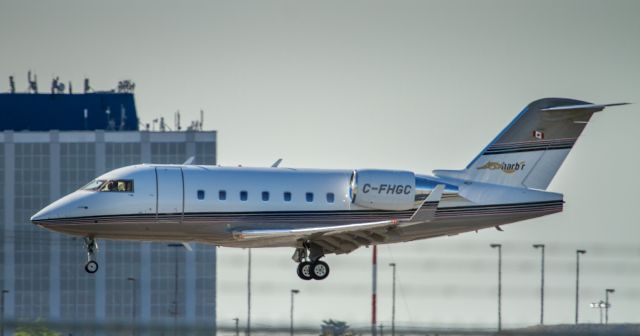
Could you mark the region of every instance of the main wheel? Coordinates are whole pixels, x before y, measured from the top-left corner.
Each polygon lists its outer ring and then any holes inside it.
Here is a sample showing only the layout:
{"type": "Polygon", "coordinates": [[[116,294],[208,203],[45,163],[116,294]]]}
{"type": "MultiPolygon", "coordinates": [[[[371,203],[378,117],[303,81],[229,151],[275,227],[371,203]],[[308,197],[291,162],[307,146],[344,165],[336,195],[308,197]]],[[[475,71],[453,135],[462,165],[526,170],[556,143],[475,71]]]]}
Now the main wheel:
{"type": "Polygon", "coordinates": [[[98,263],[92,260],[90,261],[88,261],[85,265],[85,271],[92,274],[98,271],[98,263]]]}
{"type": "Polygon", "coordinates": [[[311,276],[316,280],[322,280],[326,278],[329,274],[329,267],[327,263],[318,260],[312,264],[311,265],[311,276]]]}
{"type": "Polygon", "coordinates": [[[297,273],[300,278],[304,280],[310,280],[313,278],[311,274],[311,263],[307,261],[304,261],[299,263],[297,269],[297,273]]]}

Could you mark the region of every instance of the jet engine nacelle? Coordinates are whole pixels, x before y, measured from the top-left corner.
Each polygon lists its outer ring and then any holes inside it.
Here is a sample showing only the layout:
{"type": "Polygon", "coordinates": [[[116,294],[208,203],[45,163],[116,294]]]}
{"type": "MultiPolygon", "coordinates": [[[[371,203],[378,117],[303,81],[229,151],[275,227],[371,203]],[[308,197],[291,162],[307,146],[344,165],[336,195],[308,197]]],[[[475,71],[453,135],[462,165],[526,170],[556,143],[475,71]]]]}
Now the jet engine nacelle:
{"type": "Polygon", "coordinates": [[[380,170],[366,169],[354,171],[351,181],[351,191],[352,203],[363,207],[382,210],[406,210],[414,208],[415,196],[415,176],[413,172],[403,171],[380,170]]]}

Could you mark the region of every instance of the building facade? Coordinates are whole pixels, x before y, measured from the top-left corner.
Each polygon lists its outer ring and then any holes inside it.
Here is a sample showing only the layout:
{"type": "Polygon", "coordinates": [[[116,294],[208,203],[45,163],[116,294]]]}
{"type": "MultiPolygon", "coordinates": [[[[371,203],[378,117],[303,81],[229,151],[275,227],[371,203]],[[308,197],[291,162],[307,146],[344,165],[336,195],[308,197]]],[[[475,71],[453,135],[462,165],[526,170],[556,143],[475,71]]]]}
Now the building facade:
{"type": "Polygon", "coordinates": [[[1,288],[9,291],[5,294],[5,318],[9,320],[86,321],[128,323],[132,321],[143,325],[175,323],[193,325],[208,325],[215,331],[216,305],[216,252],[213,246],[193,245],[193,251],[160,243],[132,242],[98,240],[99,247],[98,260],[101,269],[95,274],[86,273],[83,266],[86,261],[86,252],[81,238],[54,233],[31,224],[29,220],[34,213],[51,202],[77,189],[103,173],[122,166],[141,163],[180,163],[195,155],[195,164],[216,164],[216,133],[212,131],[164,132],[150,132],[128,131],[112,132],[96,131],[0,132],[0,217],[2,221],[0,259],[2,274],[0,281],[1,288]]]}

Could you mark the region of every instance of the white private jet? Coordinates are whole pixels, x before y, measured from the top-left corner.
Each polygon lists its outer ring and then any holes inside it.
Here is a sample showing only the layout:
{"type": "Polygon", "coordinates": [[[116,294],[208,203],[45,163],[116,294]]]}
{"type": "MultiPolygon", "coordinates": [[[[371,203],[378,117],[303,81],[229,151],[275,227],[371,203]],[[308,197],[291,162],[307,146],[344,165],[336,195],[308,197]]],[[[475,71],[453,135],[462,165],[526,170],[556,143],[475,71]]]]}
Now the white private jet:
{"type": "Polygon", "coordinates": [[[41,210],[31,218],[32,222],[47,229],[85,238],[88,260],[85,266],[86,272],[93,273],[99,269],[94,257],[97,249],[96,239],[196,242],[243,248],[274,247],[292,247],[299,277],[306,280],[327,278],[330,267],[320,259],[327,254],[348,253],[362,246],[410,241],[479,230],[559,212],[563,210],[563,194],[545,191],[592,115],[606,107],[626,104],[596,104],[564,98],[547,98],[531,102],[464,170],[435,170],[434,176],[420,175],[407,171],[366,169],[346,170],[326,170],[279,168],[280,159],[270,168],[219,167],[186,164],[180,165],[143,164],[113,170],[41,210]]]}

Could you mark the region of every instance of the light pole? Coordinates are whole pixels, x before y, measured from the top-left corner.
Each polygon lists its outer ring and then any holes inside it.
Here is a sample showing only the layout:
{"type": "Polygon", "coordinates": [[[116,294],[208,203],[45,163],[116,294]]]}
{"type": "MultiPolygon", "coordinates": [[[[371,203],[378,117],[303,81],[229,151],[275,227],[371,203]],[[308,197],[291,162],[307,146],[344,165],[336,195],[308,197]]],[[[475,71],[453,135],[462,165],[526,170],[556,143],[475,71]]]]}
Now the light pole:
{"type": "Polygon", "coordinates": [[[613,289],[606,289],[605,292],[605,324],[608,324],[608,311],[610,307],[609,299],[609,295],[610,293],[612,294],[616,291],[613,289]]]}
{"type": "Polygon", "coordinates": [[[294,295],[299,293],[299,290],[297,289],[292,289],[291,292],[291,297],[290,316],[290,335],[293,336],[294,334],[293,320],[294,314],[294,295]]]}
{"type": "Polygon", "coordinates": [[[4,302],[5,294],[8,293],[9,293],[9,291],[5,289],[2,289],[0,296],[1,296],[0,303],[0,336],[4,336],[4,302]]]}
{"type": "Polygon", "coordinates": [[[377,322],[377,245],[373,245],[372,252],[372,289],[371,312],[371,336],[377,336],[377,330],[376,326],[377,322]]]}
{"type": "Polygon", "coordinates": [[[586,253],[586,250],[582,250],[578,249],[580,250],[576,250],[576,286],[575,307],[575,324],[578,324],[579,306],[579,267],[580,255],[586,253]]]}
{"type": "Polygon", "coordinates": [[[233,319],[235,322],[235,335],[238,336],[239,336],[239,318],[233,318],[233,319]]]}
{"type": "Polygon", "coordinates": [[[502,273],[501,269],[502,261],[502,254],[501,250],[502,246],[501,244],[491,244],[490,247],[493,248],[497,248],[498,250],[498,331],[501,331],[501,281],[502,273]]]}
{"type": "Polygon", "coordinates": [[[392,319],[391,332],[392,336],[395,336],[395,318],[396,290],[396,263],[390,263],[389,266],[392,267],[393,271],[392,292],[392,319]]]}
{"type": "Polygon", "coordinates": [[[247,317],[246,336],[250,336],[251,334],[251,265],[252,259],[251,248],[249,248],[248,251],[248,260],[247,283],[247,317]]]}
{"type": "Polygon", "coordinates": [[[136,334],[136,305],[137,299],[136,292],[137,286],[136,282],[136,278],[132,277],[129,277],[126,279],[132,283],[132,299],[131,297],[132,303],[132,335],[135,336],[136,334]]]}
{"type": "Polygon", "coordinates": [[[597,308],[599,309],[600,323],[601,325],[603,322],[603,318],[602,309],[605,308],[606,305],[604,301],[600,300],[599,302],[595,303],[595,302],[590,304],[590,307],[593,308],[597,308]]]}
{"type": "Polygon", "coordinates": [[[169,247],[173,247],[175,252],[174,257],[175,255],[174,262],[174,292],[173,311],[172,311],[174,318],[174,336],[178,335],[177,334],[177,328],[178,306],[178,274],[179,276],[178,269],[178,247],[182,247],[182,244],[177,244],[173,243],[168,245],[169,247]]]}
{"type": "Polygon", "coordinates": [[[535,244],[532,246],[536,249],[540,248],[541,250],[541,277],[540,298],[541,296],[540,303],[540,324],[543,325],[544,323],[544,280],[545,258],[545,245],[543,244],[535,244]]]}

